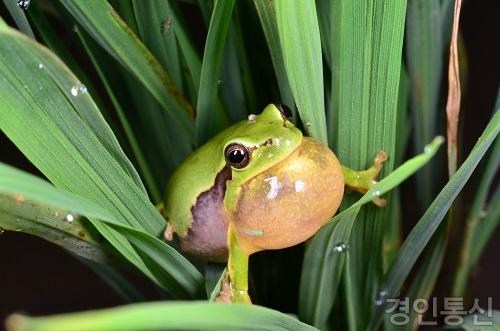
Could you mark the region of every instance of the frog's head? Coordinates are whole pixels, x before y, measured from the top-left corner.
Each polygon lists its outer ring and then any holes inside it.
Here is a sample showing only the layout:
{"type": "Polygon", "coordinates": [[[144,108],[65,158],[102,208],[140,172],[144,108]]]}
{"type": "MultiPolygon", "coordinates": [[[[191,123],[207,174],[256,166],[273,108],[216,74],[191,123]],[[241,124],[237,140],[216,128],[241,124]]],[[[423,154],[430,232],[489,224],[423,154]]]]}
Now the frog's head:
{"type": "Polygon", "coordinates": [[[303,242],[313,235],[337,210],[342,198],[344,189],[344,181],[340,164],[331,150],[316,140],[303,135],[289,120],[285,107],[269,105],[260,116],[250,118],[243,131],[237,130],[227,142],[224,149],[225,161],[232,171],[231,180],[228,180],[224,202],[229,221],[233,224],[241,247],[249,254],[260,250],[285,248],[303,242]]]}

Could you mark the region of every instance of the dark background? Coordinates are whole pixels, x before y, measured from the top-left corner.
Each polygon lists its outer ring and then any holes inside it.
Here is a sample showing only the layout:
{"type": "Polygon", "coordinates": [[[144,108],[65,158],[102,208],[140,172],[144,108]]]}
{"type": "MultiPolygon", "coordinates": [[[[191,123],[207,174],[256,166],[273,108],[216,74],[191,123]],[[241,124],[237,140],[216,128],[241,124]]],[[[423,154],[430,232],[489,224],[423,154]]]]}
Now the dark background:
{"type": "MultiPolygon", "coordinates": [[[[7,232],[0,236],[0,321],[13,312],[24,312],[34,316],[112,306],[125,303],[119,296],[89,269],[63,250],[38,238],[15,232],[7,232]]],[[[493,1],[466,1],[462,8],[461,29],[467,51],[469,70],[468,82],[463,101],[461,122],[465,123],[462,152],[466,156],[489,120],[494,104],[499,83],[500,71],[500,46],[498,22],[499,2],[493,1]]],[[[487,297],[493,297],[493,306],[500,310],[500,267],[497,254],[500,249],[500,233],[496,230],[479,264],[474,270],[470,284],[470,298],[480,298],[480,303],[485,303],[487,297]]],[[[10,142],[4,135],[0,132],[0,161],[37,174],[39,173],[10,142]]],[[[461,214],[466,212],[478,176],[474,176],[461,199],[461,214]]],[[[295,302],[290,302],[286,308],[295,307],[295,302]]],[[[282,274],[286,278],[290,274],[282,274]]]]}

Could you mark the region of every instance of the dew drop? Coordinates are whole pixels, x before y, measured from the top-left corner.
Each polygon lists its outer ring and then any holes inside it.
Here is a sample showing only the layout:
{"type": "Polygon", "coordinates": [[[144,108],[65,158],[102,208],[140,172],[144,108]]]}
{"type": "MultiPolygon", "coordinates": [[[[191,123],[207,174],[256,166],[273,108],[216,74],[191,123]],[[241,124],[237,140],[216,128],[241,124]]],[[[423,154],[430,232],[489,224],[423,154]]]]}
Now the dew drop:
{"type": "Polygon", "coordinates": [[[65,221],[69,223],[72,223],[78,216],[77,214],[73,213],[69,213],[65,216],[64,221],[65,221]]]}
{"type": "Polygon", "coordinates": [[[310,127],[311,125],[311,121],[310,123],[309,121],[305,123],[305,126],[310,127]]]}
{"type": "Polygon", "coordinates": [[[373,196],[377,196],[376,197],[380,196],[381,192],[378,190],[377,190],[373,192],[373,196]]]}
{"type": "Polygon", "coordinates": [[[340,242],[333,246],[332,251],[338,253],[345,253],[347,250],[347,246],[345,242],[340,242]]]}
{"type": "Polygon", "coordinates": [[[378,294],[376,300],[376,305],[379,306],[383,305],[386,301],[388,294],[388,292],[384,290],[381,290],[378,294]]]}
{"type": "Polygon", "coordinates": [[[71,88],[70,93],[74,96],[76,97],[77,96],[80,94],[84,94],[87,93],[87,88],[83,85],[73,85],[71,88]]]}
{"type": "Polygon", "coordinates": [[[0,235],[3,235],[5,232],[6,231],[2,228],[0,228],[0,235]]]}
{"type": "Polygon", "coordinates": [[[44,68],[44,64],[40,63],[37,65],[38,70],[39,69],[43,69],[44,68]]]}
{"type": "Polygon", "coordinates": [[[17,0],[17,6],[22,9],[25,10],[27,10],[30,4],[30,0],[17,0]]]}
{"type": "Polygon", "coordinates": [[[221,79],[219,79],[217,82],[218,85],[221,85],[225,82],[221,79]]]}
{"type": "Polygon", "coordinates": [[[426,154],[431,152],[432,150],[431,146],[427,145],[424,147],[424,153],[426,153],[426,154]]]}

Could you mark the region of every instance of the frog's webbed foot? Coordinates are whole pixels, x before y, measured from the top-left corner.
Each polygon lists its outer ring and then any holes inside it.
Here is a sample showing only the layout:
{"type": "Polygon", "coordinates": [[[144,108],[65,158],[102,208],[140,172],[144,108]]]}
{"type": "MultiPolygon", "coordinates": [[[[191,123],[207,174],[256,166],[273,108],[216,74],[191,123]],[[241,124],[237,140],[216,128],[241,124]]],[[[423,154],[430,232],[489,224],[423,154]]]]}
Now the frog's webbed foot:
{"type": "Polygon", "coordinates": [[[226,271],[224,278],[221,285],[220,291],[218,295],[215,299],[215,302],[220,303],[242,303],[251,304],[251,300],[248,294],[248,290],[238,290],[237,288],[233,288],[233,284],[231,283],[230,278],[229,272],[226,271]]]}
{"type": "MultiPolygon", "coordinates": [[[[374,160],[373,165],[369,169],[360,171],[356,171],[352,169],[342,166],[344,177],[345,184],[349,190],[355,191],[364,194],[369,190],[377,183],[376,179],[383,167],[384,162],[387,160],[387,156],[386,152],[382,151],[378,151],[374,160]]],[[[372,202],[379,207],[384,207],[387,200],[377,197],[372,202]]]]}

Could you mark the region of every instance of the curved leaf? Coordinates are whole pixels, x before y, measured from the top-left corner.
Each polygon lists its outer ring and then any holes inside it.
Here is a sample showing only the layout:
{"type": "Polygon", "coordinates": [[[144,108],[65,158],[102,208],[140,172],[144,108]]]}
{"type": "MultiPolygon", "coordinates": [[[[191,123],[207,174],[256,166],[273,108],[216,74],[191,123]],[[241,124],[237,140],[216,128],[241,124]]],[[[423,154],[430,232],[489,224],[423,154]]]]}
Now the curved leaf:
{"type": "Polygon", "coordinates": [[[199,93],[197,101],[196,134],[196,141],[199,144],[205,141],[223,128],[221,124],[228,124],[223,121],[225,115],[221,112],[219,107],[216,107],[217,102],[217,94],[220,77],[221,65],[226,41],[233,9],[235,4],[235,0],[217,0],[214,5],[206,42],[205,47],[201,71],[199,89],[199,93]]]}
{"type": "MultiPolygon", "coordinates": [[[[113,230],[110,234],[124,236],[133,248],[134,255],[127,254],[114,240],[122,240],[112,236],[107,238],[137,267],[145,274],[159,285],[177,297],[184,298],[188,297],[193,298],[198,297],[202,290],[203,280],[201,274],[181,255],[171,247],[158,239],[142,231],[134,229],[122,224],[113,213],[89,200],[71,193],[60,190],[41,179],[0,163],[0,194],[10,197],[5,203],[0,198],[0,217],[5,209],[8,213],[13,210],[27,209],[31,208],[39,211],[48,210],[51,218],[36,218],[33,223],[45,225],[49,228],[61,230],[74,236],[81,237],[80,229],[71,223],[78,224],[80,215],[86,216],[99,230],[106,224],[113,230]],[[57,212],[58,217],[52,216],[57,212]]],[[[47,239],[49,233],[43,233],[43,229],[38,229],[37,235],[47,239]]],[[[30,224],[19,221],[17,226],[24,227],[30,224]]],[[[109,231],[103,234],[109,235],[109,231]]]]}
{"type": "Polygon", "coordinates": [[[170,330],[267,330],[271,331],[286,330],[292,330],[303,331],[316,329],[289,316],[270,309],[252,305],[232,304],[215,304],[198,302],[192,303],[179,302],[173,303],[159,303],[137,304],[124,307],[47,317],[32,318],[20,315],[12,315],[7,321],[7,330],[12,331],[85,331],[170,330]]]}
{"type": "Polygon", "coordinates": [[[471,152],[465,161],[442,190],[410,233],[404,242],[396,259],[386,274],[379,290],[380,304],[375,307],[374,317],[371,324],[373,330],[375,330],[382,319],[386,306],[385,299],[394,297],[400,289],[404,281],[410,272],[416,261],[443,219],[446,213],[455,199],[469,179],[477,165],[500,131],[500,111],[497,111],[489,123],[471,152]]]}
{"type": "Polygon", "coordinates": [[[192,107],[157,60],[112,8],[107,1],[59,0],[92,37],[128,70],[141,81],[148,90],[167,111],[172,111],[174,120],[188,133],[192,133],[192,120],[188,117],[193,115],[192,107]]]}

